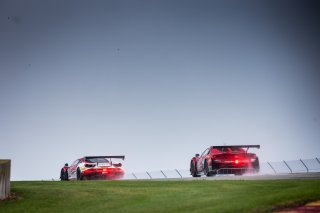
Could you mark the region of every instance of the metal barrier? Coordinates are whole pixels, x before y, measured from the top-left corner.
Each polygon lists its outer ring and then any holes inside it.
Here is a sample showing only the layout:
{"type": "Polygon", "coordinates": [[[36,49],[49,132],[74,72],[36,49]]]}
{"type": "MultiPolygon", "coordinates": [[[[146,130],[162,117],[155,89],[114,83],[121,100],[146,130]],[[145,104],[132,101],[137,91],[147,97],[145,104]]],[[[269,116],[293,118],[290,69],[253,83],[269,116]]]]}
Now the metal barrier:
{"type": "MultiPolygon", "coordinates": [[[[268,162],[260,163],[260,170],[258,174],[262,175],[269,174],[282,174],[299,173],[303,173],[320,172],[320,158],[314,158],[312,159],[303,159],[287,161],[273,162],[268,162]]],[[[171,170],[147,171],[146,172],[134,173],[126,174],[124,178],[128,180],[133,179],[159,179],[182,178],[189,178],[191,177],[189,169],[173,169],[171,170]]],[[[230,170],[230,168],[226,169],[227,168],[223,168],[217,171],[217,175],[227,175],[234,172],[224,172],[230,170]]],[[[252,173],[247,169],[248,173],[252,173]]]]}
{"type": "Polygon", "coordinates": [[[277,162],[267,162],[267,166],[261,165],[259,166],[264,169],[260,169],[260,173],[262,174],[266,174],[270,173],[266,167],[267,167],[271,168],[274,174],[281,173],[303,173],[316,172],[320,172],[320,163],[319,158],[316,158],[312,159],[304,159],[287,161],[277,162]]]}
{"type": "Polygon", "coordinates": [[[8,197],[10,193],[10,174],[11,160],[0,160],[0,199],[4,199],[8,197]]]}

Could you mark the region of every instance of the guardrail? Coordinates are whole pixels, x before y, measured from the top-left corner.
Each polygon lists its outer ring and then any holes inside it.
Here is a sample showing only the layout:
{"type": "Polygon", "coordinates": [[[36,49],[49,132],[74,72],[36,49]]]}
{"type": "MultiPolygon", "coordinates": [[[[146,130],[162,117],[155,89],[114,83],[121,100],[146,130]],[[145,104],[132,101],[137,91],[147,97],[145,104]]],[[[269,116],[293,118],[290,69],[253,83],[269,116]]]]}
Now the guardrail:
{"type": "Polygon", "coordinates": [[[10,174],[11,160],[0,160],[0,199],[4,199],[8,197],[10,193],[10,174]]]}
{"type": "MultiPolygon", "coordinates": [[[[266,162],[260,163],[260,171],[258,174],[262,175],[271,174],[282,174],[299,173],[303,173],[320,172],[320,158],[314,158],[312,159],[303,159],[287,161],[271,162],[266,162]]],[[[166,170],[150,171],[135,173],[131,173],[125,174],[124,179],[130,180],[131,179],[159,179],[182,178],[186,178],[191,177],[189,169],[174,169],[170,170],[166,170]]],[[[216,175],[226,175],[221,173],[216,175]]]]}
{"type": "Polygon", "coordinates": [[[260,170],[263,174],[267,174],[274,173],[272,174],[291,173],[303,173],[316,172],[320,172],[320,162],[319,158],[315,158],[311,159],[303,159],[287,161],[275,162],[268,162],[261,164],[260,165],[260,170]]]}

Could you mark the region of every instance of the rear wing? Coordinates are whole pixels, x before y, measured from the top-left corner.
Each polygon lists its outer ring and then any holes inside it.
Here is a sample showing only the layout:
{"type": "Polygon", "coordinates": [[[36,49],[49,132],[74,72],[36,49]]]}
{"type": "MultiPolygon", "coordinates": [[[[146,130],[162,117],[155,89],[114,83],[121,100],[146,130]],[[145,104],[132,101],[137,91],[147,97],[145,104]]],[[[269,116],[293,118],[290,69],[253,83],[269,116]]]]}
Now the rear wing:
{"type": "Polygon", "coordinates": [[[260,149],[260,145],[226,145],[224,146],[211,146],[211,148],[248,148],[246,149],[252,148],[256,148],[260,149]]]}
{"type": "Polygon", "coordinates": [[[125,156],[123,155],[121,156],[87,156],[83,158],[87,159],[100,158],[115,158],[124,160],[125,158],[125,156]]]}

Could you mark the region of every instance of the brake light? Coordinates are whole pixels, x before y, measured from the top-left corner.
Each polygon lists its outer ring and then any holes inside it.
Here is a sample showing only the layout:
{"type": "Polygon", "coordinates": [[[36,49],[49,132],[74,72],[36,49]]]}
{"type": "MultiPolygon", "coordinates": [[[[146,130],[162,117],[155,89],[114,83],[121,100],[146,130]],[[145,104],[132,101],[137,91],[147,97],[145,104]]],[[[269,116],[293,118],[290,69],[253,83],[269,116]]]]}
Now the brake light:
{"type": "Polygon", "coordinates": [[[235,164],[238,164],[240,162],[237,160],[235,160],[235,164]]]}

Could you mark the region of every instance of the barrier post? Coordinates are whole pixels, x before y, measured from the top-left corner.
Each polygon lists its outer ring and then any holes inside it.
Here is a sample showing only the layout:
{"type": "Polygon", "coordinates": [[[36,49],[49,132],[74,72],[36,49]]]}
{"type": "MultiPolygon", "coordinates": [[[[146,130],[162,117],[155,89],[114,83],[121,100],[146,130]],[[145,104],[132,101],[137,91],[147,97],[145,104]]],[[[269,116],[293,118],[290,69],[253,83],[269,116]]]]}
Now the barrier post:
{"type": "Polygon", "coordinates": [[[151,178],[149,179],[152,179],[152,176],[146,171],[147,175],[151,178]]]}
{"type": "Polygon", "coordinates": [[[289,169],[292,174],[292,170],[286,162],[287,161],[283,161],[285,165],[289,168],[289,169]]]}
{"type": "Polygon", "coordinates": [[[309,170],[305,163],[301,160],[303,159],[300,159],[301,162],[306,169],[308,174],[309,170]]]}
{"type": "Polygon", "coordinates": [[[161,169],[160,171],[163,175],[166,179],[167,177],[163,171],[161,169]]]}
{"type": "Polygon", "coordinates": [[[317,158],[315,158],[319,164],[320,164],[320,160],[317,158]]]}
{"type": "Polygon", "coordinates": [[[10,176],[11,160],[0,160],[0,199],[4,199],[8,197],[10,193],[10,176]]]}
{"type": "Polygon", "coordinates": [[[276,174],[277,173],[275,169],[273,167],[269,162],[267,162],[268,164],[274,172],[276,174]]]}
{"type": "Polygon", "coordinates": [[[138,179],[136,175],[133,173],[132,174],[136,180],[137,179],[138,179]]]}
{"type": "Polygon", "coordinates": [[[175,170],[179,175],[182,179],[183,177],[182,176],[176,168],[175,170]]]}

